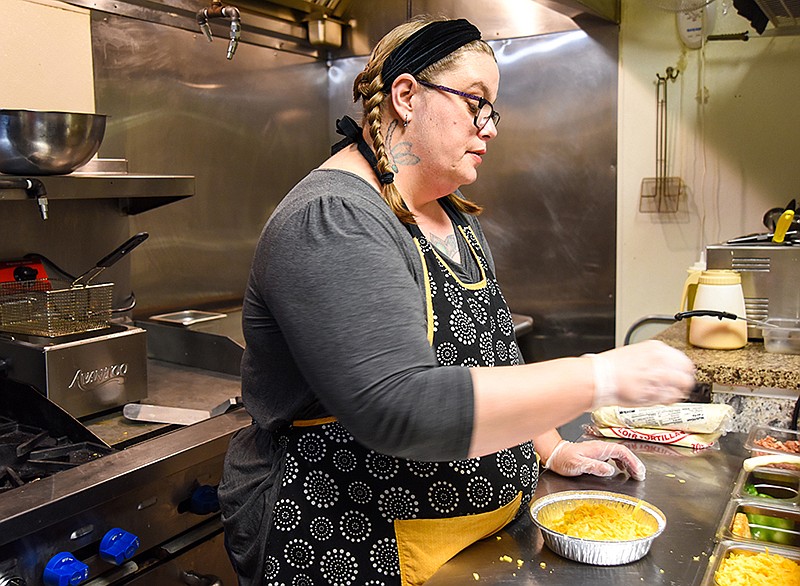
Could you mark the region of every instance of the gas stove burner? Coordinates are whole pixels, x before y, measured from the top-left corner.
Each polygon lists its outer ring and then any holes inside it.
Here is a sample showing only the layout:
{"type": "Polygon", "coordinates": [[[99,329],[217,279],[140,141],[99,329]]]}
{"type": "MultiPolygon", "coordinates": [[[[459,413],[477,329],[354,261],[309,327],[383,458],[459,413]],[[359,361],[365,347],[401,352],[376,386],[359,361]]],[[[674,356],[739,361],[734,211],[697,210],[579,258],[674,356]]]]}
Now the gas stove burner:
{"type": "Polygon", "coordinates": [[[57,405],[29,385],[0,376],[0,494],[102,457],[116,451],[57,405]]]}
{"type": "Polygon", "coordinates": [[[31,451],[27,463],[39,467],[56,471],[72,468],[81,464],[97,459],[114,451],[110,448],[87,442],[83,442],[76,444],[71,443],[58,445],[53,447],[31,451]]]}
{"type": "Polygon", "coordinates": [[[59,471],[71,468],[114,452],[112,448],[90,442],[74,442],[63,436],[55,438],[48,430],[33,426],[20,424],[6,417],[0,417],[0,492],[4,492],[51,475],[59,471]]]}

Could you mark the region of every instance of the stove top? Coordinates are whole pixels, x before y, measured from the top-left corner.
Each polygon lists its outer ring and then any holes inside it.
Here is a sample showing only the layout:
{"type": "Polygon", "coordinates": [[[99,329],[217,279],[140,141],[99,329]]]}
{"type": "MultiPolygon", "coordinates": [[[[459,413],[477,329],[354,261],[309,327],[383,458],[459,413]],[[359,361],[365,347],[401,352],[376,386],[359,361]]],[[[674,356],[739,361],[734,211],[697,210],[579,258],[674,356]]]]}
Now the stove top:
{"type": "MultiPolygon", "coordinates": [[[[222,544],[222,529],[218,510],[212,506],[230,436],[251,423],[243,408],[186,427],[128,421],[120,414],[109,413],[76,419],[31,386],[0,376],[0,584],[41,584],[47,567],[66,565],[97,584],[165,584],[160,573],[197,568],[204,575],[221,576],[225,583],[236,582],[222,544]],[[123,555],[110,555],[116,542],[135,543],[138,547],[126,547],[123,555]]],[[[148,367],[148,375],[153,377],[153,399],[161,404],[203,408],[241,390],[237,377],[155,362],[148,367]]]]}
{"type": "Polygon", "coordinates": [[[0,493],[22,486],[26,483],[42,479],[62,470],[70,469],[113,452],[112,448],[98,443],[85,441],[75,442],[64,436],[56,436],[46,429],[40,427],[21,424],[7,417],[0,417],[0,493]]]}

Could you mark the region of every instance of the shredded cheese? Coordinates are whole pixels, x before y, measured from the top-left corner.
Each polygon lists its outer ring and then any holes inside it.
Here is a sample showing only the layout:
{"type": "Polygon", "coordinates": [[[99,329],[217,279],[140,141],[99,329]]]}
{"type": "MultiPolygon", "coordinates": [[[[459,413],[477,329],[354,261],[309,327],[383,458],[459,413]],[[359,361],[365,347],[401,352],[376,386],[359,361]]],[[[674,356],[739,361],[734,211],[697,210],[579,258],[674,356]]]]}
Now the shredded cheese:
{"type": "Polygon", "coordinates": [[[721,563],[719,568],[715,573],[716,583],[720,586],[775,586],[779,584],[783,586],[800,586],[800,565],[793,561],[778,554],[771,554],[768,550],[764,553],[743,553],[731,552],[721,563]]]}
{"type": "Polygon", "coordinates": [[[586,539],[605,541],[622,541],[647,537],[653,534],[655,529],[652,523],[643,522],[640,518],[632,513],[632,509],[593,503],[583,503],[565,512],[561,518],[553,520],[546,525],[551,529],[570,536],[586,539]]]}

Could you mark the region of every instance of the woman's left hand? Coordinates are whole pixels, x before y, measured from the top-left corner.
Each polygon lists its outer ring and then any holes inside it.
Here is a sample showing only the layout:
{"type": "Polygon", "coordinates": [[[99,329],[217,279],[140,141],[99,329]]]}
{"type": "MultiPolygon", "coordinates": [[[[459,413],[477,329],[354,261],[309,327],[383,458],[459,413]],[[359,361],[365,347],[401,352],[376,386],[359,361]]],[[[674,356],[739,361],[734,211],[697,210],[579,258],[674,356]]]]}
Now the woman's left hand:
{"type": "Polygon", "coordinates": [[[641,481],[645,479],[646,469],[644,463],[638,458],[625,446],[615,443],[596,440],[574,443],[562,440],[555,448],[546,462],[546,468],[551,470],[563,476],[577,476],[583,474],[589,474],[602,477],[610,477],[617,473],[617,467],[608,461],[614,461],[635,480],[641,481]]]}

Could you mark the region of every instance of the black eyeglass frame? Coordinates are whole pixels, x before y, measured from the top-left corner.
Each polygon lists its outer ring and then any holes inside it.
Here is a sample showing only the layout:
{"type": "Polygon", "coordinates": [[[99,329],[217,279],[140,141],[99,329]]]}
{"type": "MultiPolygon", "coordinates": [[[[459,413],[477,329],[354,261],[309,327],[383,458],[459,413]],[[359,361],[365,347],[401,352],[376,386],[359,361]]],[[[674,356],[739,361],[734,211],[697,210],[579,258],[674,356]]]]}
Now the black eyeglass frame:
{"type": "Polygon", "coordinates": [[[445,86],[432,83],[417,79],[418,83],[426,87],[442,91],[469,99],[474,100],[478,102],[478,111],[473,120],[473,124],[479,131],[484,129],[491,119],[495,126],[497,127],[501,118],[500,113],[496,111],[492,103],[483,97],[467,93],[445,86]],[[490,107],[491,113],[486,119],[483,125],[479,125],[479,117],[481,110],[487,105],[490,107]]]}

